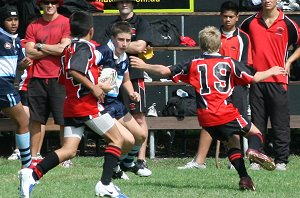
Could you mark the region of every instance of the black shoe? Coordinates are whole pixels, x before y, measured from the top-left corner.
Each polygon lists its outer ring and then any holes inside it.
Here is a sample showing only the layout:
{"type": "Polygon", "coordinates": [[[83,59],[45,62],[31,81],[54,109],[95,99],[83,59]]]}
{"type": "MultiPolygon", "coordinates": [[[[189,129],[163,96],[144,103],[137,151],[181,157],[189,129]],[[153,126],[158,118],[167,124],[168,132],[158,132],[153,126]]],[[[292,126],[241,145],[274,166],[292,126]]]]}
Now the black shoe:
{"type": "Polygon", "coordinates": [[[137,166],[139,168],[148,168],[147,162],[145,160],[141,160],[139,159],[135,162],[135,166],[137,166]]]}
{"type": "Polygon", "coordinates": [[[140,165],[135,164],[135,165],[131,167],[127,167],[123,165],[125,164],[121,163],[120,166],[122,170],[126,172],[129,171],[135,173],[135,174],[140,176],[142,177],[146,177],[151,175],[152,174],[151,170],[147,169],[149,168],[138,166],[140,165]]]}
{"type": "Polygon", "coordinates": [[[240,180],[239,185],[241,190],[248,190],[255,191],[255,186],[251,178],[248,176],[249,177],[244,177],[240,178],[240,180]]]}
{"type": "Polygon", "coordinates": [[[114,170],[112,177],[114,179],[120,179],[129,180],[129,178],[124,171],[120,169],[119,164],[118,167],[115,167],[114,170]]]}

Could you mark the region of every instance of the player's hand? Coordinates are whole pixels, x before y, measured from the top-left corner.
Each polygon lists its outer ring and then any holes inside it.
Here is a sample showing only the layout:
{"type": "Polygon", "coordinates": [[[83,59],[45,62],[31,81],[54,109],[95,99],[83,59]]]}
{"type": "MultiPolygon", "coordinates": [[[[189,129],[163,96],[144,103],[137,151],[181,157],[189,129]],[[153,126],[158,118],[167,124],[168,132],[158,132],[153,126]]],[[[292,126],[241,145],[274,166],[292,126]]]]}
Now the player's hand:
{"type": "Polygon", "coordinates": [[[33,63],[33,62],[30,58],[26,57],[22,60],[22,64],[23,64],[27,67],[32,65],[33,63]]]}
{"type": "Polygon", "coordinates": [[[98,84],[101,89],[106,93],[110,91],[116,87],[114,85],[113,87],[110,83],[111,81],[111,77],[107,78],[104,82],[99,82],[98,84]]]}
{"type": "Polygon", "coordinates": [[[92,94],[98,99],[100,103],[103,103],[104,102],[105,94],[104,90],[101,88],[99,87],[101,86],[94,86],[92,90],[91,91],[92,94]]]}
{"type": "Polygon", "coordinates": [[[27,57],[25,57],[18,65],[18,70],[22,70],[21,71],[32,65],[33,63],[31,59],[27,57]]]}
{"type": "Polygon", "coordinates": [[[286,68],[283,68],[279,66],[275,66],[271,68],[270,69],[270,73],[271,71],[272,75],[287,75],[287,73],[285,69],[286,68]]]}
{"type": "Polygon", "coordinates": [[[140,101],[140,97],[139,93],[135,92],[134,92],[130,94],[129,95],[131,100],[137,102],[139,102],[140,101]]]}
{"type": "Polygon", "coordinates": [[[130,56],[130,64],[132,68],[142,69],[146,67],[146,63],[141,59],[137,57],[133,56],[130,56]]]}

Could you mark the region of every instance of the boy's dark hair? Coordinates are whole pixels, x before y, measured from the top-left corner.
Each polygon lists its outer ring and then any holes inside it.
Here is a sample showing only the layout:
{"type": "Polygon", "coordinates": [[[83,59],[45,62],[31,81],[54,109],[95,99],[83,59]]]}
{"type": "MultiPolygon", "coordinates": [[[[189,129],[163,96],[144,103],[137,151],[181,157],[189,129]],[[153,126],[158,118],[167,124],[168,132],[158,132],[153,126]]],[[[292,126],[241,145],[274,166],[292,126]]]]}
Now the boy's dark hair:
{"type": "Polygon", "coordinates": [[[239,7],[235,2],[231,1],[227,1],[223,3],[222,4],[220,8],[220,13],[222,14],[226,11],[231,11],[235,12],[236,15],[240,14],[239,13],[239,7]]]}
{"type": "Polygon", "coordinates": [[[127,33],[131,34],[131,26],[128,22],[124,21],[120,21],[115,23],[114,23],[111,28],[112,36],[115,37],[120,33],[127,33]]]}
{"type": "Polygon", "coordinates": [[[76,11],[78,12],[74,12],[70,17],[70,25],[71,35],[74,37],[81,38],[87,35],[92,27],[93,27],[93,16],[90,14],[84,11],[76,11]]]}

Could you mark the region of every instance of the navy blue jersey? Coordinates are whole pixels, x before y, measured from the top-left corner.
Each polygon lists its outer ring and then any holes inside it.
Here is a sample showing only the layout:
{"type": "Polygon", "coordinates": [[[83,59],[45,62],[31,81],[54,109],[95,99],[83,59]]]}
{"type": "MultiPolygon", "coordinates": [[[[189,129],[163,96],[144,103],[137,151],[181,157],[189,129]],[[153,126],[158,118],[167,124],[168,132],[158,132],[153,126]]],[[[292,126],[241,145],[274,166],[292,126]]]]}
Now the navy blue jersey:
{"type": "Polygon", "coordinates": [[[124,75],[128,70],[129,62],[128,57],[126,53],[124,53],[119,57],[118,58],[115,54],[115,48],[111,40],[107,43],[107,45],[97,47],[96,49],[100,52],[99,60],[97,60],[97,63],[100,67],[105,68],[111,68],[116,70],[118,75],[117,76],[117,87],[108,92],[107,95],[111,97],[117,97],[119,93],[119,89],[123,81],[124,75]]]}
{"type": "Polygon", "coordinates": [[[1,28],[0,29],[0,93],[1,95],[5,95],[12,92],[13,89],[15,89],[14,84],[14,79],[16,75],[16,71],[18,63],[24,59],[25,57],[22,51],[20,40],[17,36],[18,35],[13,35],[8,33],[1,28]]]}

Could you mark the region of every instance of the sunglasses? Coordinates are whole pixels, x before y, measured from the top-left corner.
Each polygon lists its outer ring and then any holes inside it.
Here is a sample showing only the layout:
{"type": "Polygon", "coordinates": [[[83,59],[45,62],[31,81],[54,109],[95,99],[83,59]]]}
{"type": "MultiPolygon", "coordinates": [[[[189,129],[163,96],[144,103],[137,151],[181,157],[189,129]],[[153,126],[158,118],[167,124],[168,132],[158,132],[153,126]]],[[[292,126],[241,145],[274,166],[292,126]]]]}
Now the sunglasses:
{"type": "Polygon", "coordinates": [[[59,1],[42,1],[41,3],[45,5],[51,5],[49,4],[54,5],[55,5],[59,3],[59,1]]]}

